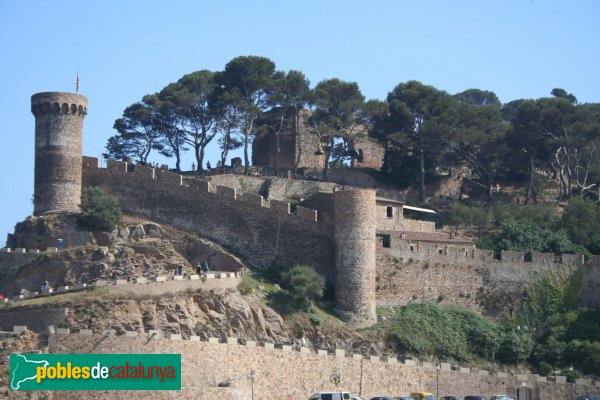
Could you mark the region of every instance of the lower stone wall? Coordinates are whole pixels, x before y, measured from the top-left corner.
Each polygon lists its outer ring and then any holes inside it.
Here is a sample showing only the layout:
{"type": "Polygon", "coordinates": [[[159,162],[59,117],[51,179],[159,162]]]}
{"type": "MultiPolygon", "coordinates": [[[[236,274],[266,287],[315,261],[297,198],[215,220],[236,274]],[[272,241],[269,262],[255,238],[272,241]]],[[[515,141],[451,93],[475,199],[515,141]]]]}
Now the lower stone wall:
{"type": "MultiPolygon", "coordinates": [[[[249,375],[254,370],[256,377],[253,387],[255,399],[267,400],[292,399],[308,399],[311,394],[321,391],[349,391],[364,398],[369,398],[379,394],[404,395],[416,390],[427,390],[435,393],[438,386],[440,396],[450,394],[462,396],[470,394],[482,394],[487,396],[502,393],[516,397],[516,389],[524,384],[532,389],[532,400],[568,398],[571,387],[566,383],[550,382],[536,375],[509,376],[501,373],[497,374],[465,368],[450,370],[448,363],[438,371],[431,364],[415,365],[409,360],[401,364],[394,358],[388,360],[377,357],[364,358],[358,355],[350,356],[339,351],[335,356],[322,350],[318,353],[305,348],[300,352],[287,347],[279,349],[267,344],[263,347],[250,342],[245,345],[190,341],[160,339],[143,337],[70,335],[50,335],[49,348],[51,353],[178,353],[182,355],[182,392],[80,392],[60,393],[60,398],[81,399],[227,399],[248,400],[252,399],[252,383],[249,375]],[[225,389],[217,386],[227,381],[230,386],[225,389]]],[[[599,383],[586,380],[579,380],[573,388],[575,395],[600,391],[599,383]]]]}
{"type": "Polygon", "coordinates": [[[69,308],[45,308],[43,309],[32,309],[9,311],[4,311],[0,313],[0,330],[5,331],[12,331],[14,326],[18,325],[22,326],[26,326],[31,330],[37,332],[46,332],[48,326],[52,326],[57,327],[65,323],[69,312],[69,308]]]}

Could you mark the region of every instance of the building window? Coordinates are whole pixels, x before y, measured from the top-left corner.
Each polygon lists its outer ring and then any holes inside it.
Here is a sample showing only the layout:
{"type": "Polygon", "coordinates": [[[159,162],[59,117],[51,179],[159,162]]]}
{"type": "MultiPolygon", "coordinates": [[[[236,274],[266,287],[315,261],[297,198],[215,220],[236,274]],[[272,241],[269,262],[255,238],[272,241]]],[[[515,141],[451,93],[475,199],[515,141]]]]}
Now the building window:
{"type": "Polygon", "coordinates": [[[443,249],[438,249],[438,254],[442,255],[443,253],[443,249]]]}
{"type": "Polygon", "coordinates": [[[412,245],[410,245],[410,250],[411,252],[414,251],[414,246],[412,245]]]}
{"type": "Polygon", "coordinates": [[[388,206],[387,208],[386,206],[387,218],[393,218],[393,207],[388,206]]]}

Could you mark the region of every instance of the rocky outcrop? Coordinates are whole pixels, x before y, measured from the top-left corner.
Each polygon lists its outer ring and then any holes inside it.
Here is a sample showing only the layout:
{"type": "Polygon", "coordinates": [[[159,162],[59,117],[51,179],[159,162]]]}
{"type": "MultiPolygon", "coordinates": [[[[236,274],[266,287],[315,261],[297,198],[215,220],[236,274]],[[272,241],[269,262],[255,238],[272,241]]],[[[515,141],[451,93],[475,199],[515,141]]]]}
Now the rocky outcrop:
{"type": "MultiPolygon", "coordinates": [[[[30,292],[39,291],[42,283],[47,280],[50,287],[71,286],[81,283],[91,284],[98,281],[114,281],[118,279],[130,280],[140,277],[150,278],[173,275],[177,267],[183,264],[187,273],[195,272],[195,266],[205,260],[209,262],[211,270],[235,272],[245,269],[244,264],[236,257],[228,253],[221,247],[194,234],[183,232],[151,222],[126,217],[123,222],[112,233],[96,233],[90,237],[105,236],[106,246],[98,246],[95,240],[85,245],[67,248],[57,253],[41,253],[17,268],[8,269],[0,280],[0,293],[10,296],[30,292]]],[[[55,232],[77,232],[76,221],[66,214],[59,218],[64,222],[61,228],[54,218],[31,220],[24,222],[29,228],[21,228],[20,233],[27,231],[34,237],[57,234],[55,232]]]]}

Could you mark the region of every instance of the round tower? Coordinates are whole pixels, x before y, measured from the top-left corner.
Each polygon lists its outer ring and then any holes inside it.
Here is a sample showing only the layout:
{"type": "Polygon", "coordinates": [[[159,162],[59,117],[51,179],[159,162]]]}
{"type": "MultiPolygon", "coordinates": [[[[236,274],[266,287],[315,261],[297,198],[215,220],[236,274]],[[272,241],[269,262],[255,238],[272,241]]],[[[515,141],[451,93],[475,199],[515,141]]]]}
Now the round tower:
{"type": "Polygon", "coordinates": [[[77,94],[57,92],[46,92],[34,94],[31,99],[31,110],[35,117],[35,169],[34,192],[34,216],[50,211],[59,211],[80,212],[81,185],[82,173],[82,132],[83,120],[87,112],[88,98],[77,94]]]}
{"type": "Polygon", "coordinates": [[[350,317],[350,322],[356,326],[369,326],[376,322],[376,251],[376,195],[374,190],[359,189],[361,190],[342,190],[334,193],[335,259],[336,272],[335,277],[335,304],[338,311],[350,317]]]}

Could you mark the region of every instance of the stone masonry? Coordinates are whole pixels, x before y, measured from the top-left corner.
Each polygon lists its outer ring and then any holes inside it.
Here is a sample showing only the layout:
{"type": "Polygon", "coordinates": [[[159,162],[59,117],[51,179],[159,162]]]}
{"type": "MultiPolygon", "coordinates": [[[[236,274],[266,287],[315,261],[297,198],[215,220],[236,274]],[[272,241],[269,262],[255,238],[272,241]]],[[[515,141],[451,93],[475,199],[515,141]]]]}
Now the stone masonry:
{"type": "Polygon", "coordinates": [[[79,212],[80,203],[82,166],[81,162],[82,142],[82,130],[83,120],[87,112],[87,98],[77,94],[54,92],[35,93],[31,99],[31,110],[35,117],[35,173],[34,196],[34,215],[40,215],[49,211],[62,211],[79,212]]]}

